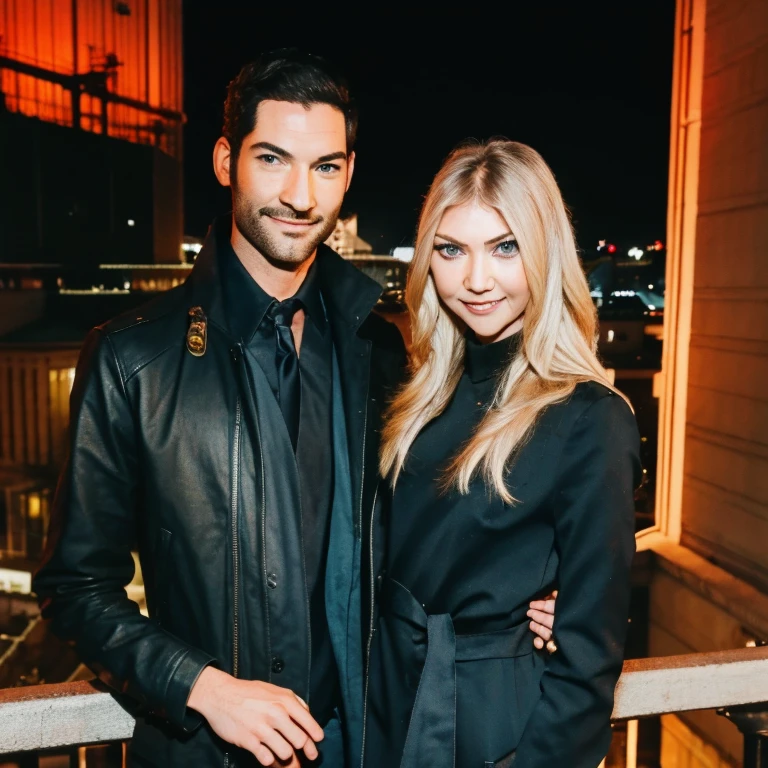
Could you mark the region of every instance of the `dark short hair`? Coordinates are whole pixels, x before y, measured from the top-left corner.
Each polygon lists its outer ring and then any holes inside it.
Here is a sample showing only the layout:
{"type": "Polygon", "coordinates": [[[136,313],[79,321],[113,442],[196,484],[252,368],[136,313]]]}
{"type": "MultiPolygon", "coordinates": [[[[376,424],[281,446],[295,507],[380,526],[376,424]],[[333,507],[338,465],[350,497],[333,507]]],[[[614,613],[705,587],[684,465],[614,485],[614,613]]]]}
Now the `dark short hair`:
{"type": "Polygon", "coordinates": [[[229,142],[234,160],[238,156],[244,139],[255,127],[258,105],[265,100],[276,100],[300,104],[305,107],[315,104],[327,104],[341,111],[345,118],[347,154],[352,153],[357,133],[357,109],[351,97],[345,77],[335,66],[321,57],[292,48],[283,48],[263,54],[260,58],[245,65],[234,79],[228,85],[224,111],[222,134],[229,142]]]}

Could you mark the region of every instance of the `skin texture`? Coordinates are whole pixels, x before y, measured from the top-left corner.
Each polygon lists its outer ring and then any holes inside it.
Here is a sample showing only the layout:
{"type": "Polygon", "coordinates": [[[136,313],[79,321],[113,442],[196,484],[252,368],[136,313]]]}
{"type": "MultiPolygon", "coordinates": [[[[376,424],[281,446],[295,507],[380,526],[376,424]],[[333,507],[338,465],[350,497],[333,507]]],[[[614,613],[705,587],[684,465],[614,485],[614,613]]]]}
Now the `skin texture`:
{"type": "MultiPolygon", "coordinates": [[[[346,133],[344,115],[338,110],[326,104],[316,104],[306,108],[299,104],[269,100],[259,104],[254,130],[245,137],[235,162],[229,142],[222,136],[216,143],[213,156],[214,170],[220,183],[231,187],[233,200],[233,223],[231,241],[234,250],[249,273],[267,293],[280,300],[293,296],[298,290],[316,256],[317,245],[326,240],[333,230],[354,171],[354,153],[346,155],[346,133]]],[[[299,353],[305,313],[299,310],[291,326],[299,353]]]]}
{"type": "Polygon", "coordinates": [[[523,314],[530,297],[526,276],[513,233],[498,212],[473,202],[447,208],[438,227],[431,263],[431,270],[437,292],[446,307],[472,330],[481,343],[491,343],[510,336],[522,328],[523,314]]]}

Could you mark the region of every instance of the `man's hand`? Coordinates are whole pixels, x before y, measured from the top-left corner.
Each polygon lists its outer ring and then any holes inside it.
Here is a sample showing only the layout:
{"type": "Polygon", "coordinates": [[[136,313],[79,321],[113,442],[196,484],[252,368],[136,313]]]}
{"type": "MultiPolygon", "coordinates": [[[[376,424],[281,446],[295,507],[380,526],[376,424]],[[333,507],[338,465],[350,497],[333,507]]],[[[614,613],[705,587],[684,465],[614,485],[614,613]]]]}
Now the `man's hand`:
{"type": "Polygon", "coordinates": [[[532,620],[529,625],[531,630],[537,635],[534,639],[534,644],[536,648],[540,650],[547,645],[548,651],[550,648],[550,642],[552,639],[552,630],[554,621],[555,607],[555,602],[557,595],[557,589],[548,596],[541,600],[531,602],[527,614],[532,620]]]}
{"type": "Polygon", "coordinates": [[[251,752],[262,765],[299,765],[295,753],[302,749],[309,760],[317,759],[318,752],[315,742],[323,740],[323,730],[309,713],[306,703],[291,691],[265,682],[240,680],[212,667],[206,667],[193,687],[187,705],[203,715],[216,733],[224,740],[251,752]]]}

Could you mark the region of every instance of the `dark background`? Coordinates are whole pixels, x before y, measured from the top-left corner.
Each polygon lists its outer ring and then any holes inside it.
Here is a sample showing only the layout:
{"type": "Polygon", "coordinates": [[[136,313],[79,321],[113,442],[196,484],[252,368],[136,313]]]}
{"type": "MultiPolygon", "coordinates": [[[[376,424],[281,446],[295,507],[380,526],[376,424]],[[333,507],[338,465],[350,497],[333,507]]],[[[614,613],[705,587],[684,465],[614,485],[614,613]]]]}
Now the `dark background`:
{"type": "Polygon", "coordinates": [[[185,233],[203,236],[212,217],[229,209],[229,192],[219,187],[211,169],[211,150],[219,134],[226,86],[243,64],[263,51],[292,44],[332,59],[347,72],[361,110],[356,172],[342,212],[359,214],[359,232],[379,254],[412,242],[420,202],[435,171],[454,144],[466,137],[485,139],[498,134],[529,144],[541,153],[553,169],[572,213],[579,244],[587,256],[601,238],[642,246],[665,235],[674,16],[674,0],[652,0],[631,5],[594,3],[468,3],[431,10],[392,10],[369,4],[346,8],[333,3],[310,12],[298,4],[243,3],[229,0],[201,3],[184,0],[185,91],[185,233]]]}

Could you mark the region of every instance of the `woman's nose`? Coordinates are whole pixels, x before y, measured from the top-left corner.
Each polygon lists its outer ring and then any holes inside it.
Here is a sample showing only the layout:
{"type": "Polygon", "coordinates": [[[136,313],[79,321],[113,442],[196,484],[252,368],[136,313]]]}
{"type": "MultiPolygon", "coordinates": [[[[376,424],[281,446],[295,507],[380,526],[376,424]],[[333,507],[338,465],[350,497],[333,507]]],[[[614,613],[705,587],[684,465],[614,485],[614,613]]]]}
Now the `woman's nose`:
{"type": "Polygon", "coordinates": [[[494,286],[494,282],[490,267],[486,258],[482,256],[471,256],[467,263],[467,270],[465,274],[463,283],[465,289],[474,293],[483,293],[491,290],[494,286]]]}

